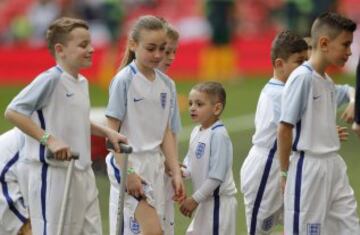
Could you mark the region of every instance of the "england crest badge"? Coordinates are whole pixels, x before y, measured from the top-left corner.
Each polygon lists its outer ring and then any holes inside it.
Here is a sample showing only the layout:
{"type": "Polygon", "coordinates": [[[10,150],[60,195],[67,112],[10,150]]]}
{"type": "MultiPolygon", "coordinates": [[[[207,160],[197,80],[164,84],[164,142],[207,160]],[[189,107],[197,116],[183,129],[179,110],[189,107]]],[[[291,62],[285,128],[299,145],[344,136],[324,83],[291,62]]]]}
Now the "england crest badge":
{"type": "Polygon", "coordinates": [[[199,142],[196,147],[195,154],[196,158],[199,159],[204,155],[206,144],[201,142],[199,142]]]}

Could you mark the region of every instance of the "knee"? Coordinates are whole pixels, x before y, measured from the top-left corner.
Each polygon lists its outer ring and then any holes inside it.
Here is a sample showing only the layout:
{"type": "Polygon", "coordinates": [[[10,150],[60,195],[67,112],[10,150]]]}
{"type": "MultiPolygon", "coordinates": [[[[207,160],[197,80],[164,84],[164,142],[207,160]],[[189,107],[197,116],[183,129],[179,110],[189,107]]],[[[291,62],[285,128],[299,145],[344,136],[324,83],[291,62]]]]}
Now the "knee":
{"type": "Polygon", "coordinates": [[[150,230],[142,233],[145,235],[163,235],[163,232],[161,228],[159,227],[154,227],[150,229],[148,229],[150,230]]]}

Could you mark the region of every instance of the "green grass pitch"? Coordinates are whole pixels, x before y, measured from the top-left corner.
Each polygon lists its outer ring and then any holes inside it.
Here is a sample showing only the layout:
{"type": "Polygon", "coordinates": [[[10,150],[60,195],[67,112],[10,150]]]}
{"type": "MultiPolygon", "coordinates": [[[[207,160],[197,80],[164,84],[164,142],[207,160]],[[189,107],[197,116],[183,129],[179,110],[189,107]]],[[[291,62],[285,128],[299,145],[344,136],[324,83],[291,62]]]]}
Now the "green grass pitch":
{"type": "MultiPolygon", "coordinates": [[[[251,79],[230,81],[224,83],[227,93],[227,102],[225,110],[222,117],[225,121],[235,117],[247,117],[255,112],[258,96],[262,88],[267,81],[266,79],[249,78],[251,79]]],[[[234,150],[233,172],[237,187],[239,188],[239,169],[251,146],[251,137],[253,133],[253,119],[239,119],[239,122],[234,129],[230,128],[235,123],[229,124],[228,129],[233,142],[234,150]]],[[[346,162],[348,167],[348,175],[358,201],[360,203],[360,180],[358,171],[360,168],[360,139],[356,137],[353,133],[350,133],[349,141],[343,143],[340,153],[346,162]]],[[[109,185],[107,177],[104,173],[99,172],[97,175],[97,181],[103,222],[104,234],[108,234],[108,210],[107,212],[109,185]]],[[[0,113],[0,133],[5,131],[12,126],[4,120],[3,113],[7,105],[13,97],[22,87],[0,87],[0,113]]],[[[105,106],[107,102],[107,91],[95,86],[91,86],[90,90],[92,106],[96,107],[101,106],[105,106]]],[[[238,205],[237,234],[246,234],[243,200],[241,193],[237,193],[238,205]]],[[[177,209],[176,216],[176,234],[184,234],[191,219],[182,216],[177,209]]],[[[191,86],[195,83],[189,82],[177,82],[178,94],[186,98],[191,86]]],[[[184,127],[190,127],[193,125],[188,115],[187,108],[182,111],[182,122],[184,127]]],[[[187,137],[180,144],[179,148],[180,152],[180,160],[182,160],[187,150],[187,137]]],[[[336,83],[348,83],[354,85],[354,78],[350,76],[336,79],[336,83]]],[[[189,182],[187,185],[188,194],[192,193],[189,182]]],[[[340,124],[347,126],[350,130],[350,126],[339,121],[340,124]]],[[[184,98],[184,105],[186,108],[187,102],[184,98]]],[[[360,215],[360,208],[358,212],[360,215]]]]}

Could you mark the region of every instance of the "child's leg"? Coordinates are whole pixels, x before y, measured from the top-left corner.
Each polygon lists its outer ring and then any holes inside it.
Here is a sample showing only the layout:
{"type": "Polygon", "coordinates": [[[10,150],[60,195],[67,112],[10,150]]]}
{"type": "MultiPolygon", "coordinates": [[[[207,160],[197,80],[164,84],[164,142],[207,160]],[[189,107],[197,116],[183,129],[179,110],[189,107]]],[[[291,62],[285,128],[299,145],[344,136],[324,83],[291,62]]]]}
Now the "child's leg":
{"type": "Polygon", "coordinates": [[[150,206],[145,200],[141,200],[138,205],[135,211],[135,217],[137,220],[139,224],[141,229],[142,235],[150,235],[148,234],[155,235],[161,235],[163,234],[159,218],[155,209],[155,208],[150,206]]]}
{"type": "Polygon", "coordinates": [[[101,235],[102,233],[102,225],[101,216],[98,197],[98,192],[97,188],[94,174],[92,169],[91,168],[87,170],[87,184],[84,188],[86,193],[82,195],[87,202],[87,205],[85,209],[84,216],[84,223],[82,227],[82,233],[80,234],[88,234],[101,235]]]}
{"type": "Polygon", "coordinates": [[[244,196],[244,200],[247,225],[249,234],[257,234],[261,235],[270,234],[274,227],[280,222],[278,217],[283,212],[283,198],[279,183],[279,165],[276,157],[270,149],[264,149],[253,146],[250,151],[243,164],[240,172],[241,190],[244,196]]]}
{"type": "Polygon", "coordinates": [[[326,222],[327,232],[324,234],[331,234],[331,233],[340,235],[355,234],[360,234],[359,218],[357,214],[357,206],[356,199],[354,195],[354,192],[349,183],[348,177],[346,173],[346,165],[342,158],[339,156],[334,165],[335,169],[334,168],[333,181],[332,200],[333,202],[330,207],[328,215],[328,219],[326,222]]]}
{"type": "MultiPolygon", "coordinates": [[[[53,167],[46,164],[38,163],[31,163],[32,169],[29,175],[29,184],[33,186],[29,190],[29,203],[31,222],[33,234],[43,234],[52,235],[56,234],[59,220],[59,214],[61,206],[63,192],[65,184],[66,172],[67,169],[62,167],[53,167]]],[[[100,218],[100,214],[96,215],[99,211],[97,202],[96,204],[98,192],[96,188],[94,176],[91,168],[83,171],[74,169],[69,195],[68,206],[66,210],[64,229],[64,234],[70,235],[77,234],[82,234],[83,230],[90,231],[97,231],[90,234],[101,235],[101,223],[99,224],[100,219],[94,219],[95,216],[100,218]],[[87,218],[90,209],[92,219],[87,218]]]]}
{"type": "Polygon", "coordinates": [[[17,233],[21,228],[28,220],[29,216],[27,207],[24,201],[24,197],[22,193],[21,188],[19,184],[18,175],[16,169],[19,161],[10,161],[0,165],[0,226],[0,230],[8,231],[3,234],[17,233]]]}
{"type": "Polygon", "coordinates": [[[174,202],[172,199],[173,194],[174,194],[171,181],[171,177],[165,175],[164,182],[165,180],[165,198],[164,196],[165,202],[164,215],[163,219],[164,227],[164,234],[167,235],[174,235],[174,227],[175,223],[174,216],[174,202]]]}

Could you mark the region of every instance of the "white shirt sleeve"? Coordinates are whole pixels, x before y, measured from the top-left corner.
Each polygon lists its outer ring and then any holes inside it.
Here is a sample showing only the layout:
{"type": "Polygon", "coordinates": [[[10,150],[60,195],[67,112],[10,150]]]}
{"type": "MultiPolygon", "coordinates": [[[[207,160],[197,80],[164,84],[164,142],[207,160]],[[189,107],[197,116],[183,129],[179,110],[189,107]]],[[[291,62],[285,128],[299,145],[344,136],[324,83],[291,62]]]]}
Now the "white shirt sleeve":
{"type": "Polygon", "coordinates": [[[176,88],[174,82],[171,87],[171,94],[172,98],[171,102],[170,125],[172,132],[176,134],[180,132],[181,128],[181,122],[179,108],[178,104],[176,88]]]}
{"type": "Polygon", "coordinates": [[[304,113],[307,107],[307,102],[310,91],[311,83],[311,75],[309,72],[308,74],[304,74],[294,77],[286,83],[283,93],[282,100],[280,122],[283,122],[295,125],[301,118],[302,113],[304,113]]]}
{"type": "Polygon", "coordinates": [[[191,160],[189,158],[189,154],[187,154],[184,159],[183,161],[183,165],[187,168],[182,168],[183,174],[185,178],[186,179],[190,179],[191,177],[191,160]]]}
{"type": "MultiPolygon", "coordinates": [[[[121,121],[123,121],[125,117],[127,106],[127,93],[130,85],[131,77],[124,77],[125,74],[127,74],[126,71],[122,70],[115,76],[110,85],[109,92],[109,99],[107,107],[105,111],[105,115],[111,117],[115,118],[121,121]]],[[[131,74],[128,75],[131,76],[131,74]]]]}
{"type": "Polygon", "coordinates": [[[48,72],[45,72],[40,75],[21,91],[10,103],[7,108],[18,112],[27,116],[31,116],[33,112],[42,108],[47,105],[48,101],[56,86],[60,78],[61,74],[58,74],[58,76],[54,76],[53,74],[48,75],[48,72]]]}
{"type": "Polygon", "coordinates": [[[220,180],[208,178],[205,181],[201,186],[192,196],[194,200],[198,203],[200,203],[208,198],[212,196],[212,195],[216,189],[221,183],[221,181],[220,180]]]}
{"type": "Polygon", "coordinates": [[[344,85],[335,85],[336,97],[337,107],[339,107],[344,104],[349,102],[349,90],[351,89],[355,89],[350,86],[346,84],[344,85]]]}
{"type": "Polygon", "coordinates": [[[233,154],[232,144],[230,138],[224,134],[220,132],[215,130],[211,138],[210,146],[210,150],[209,169],[208,178],[216,179],[222,182],[225,180],[226,175],[229,170],[231,170],[231,166],[233,154]]]}

